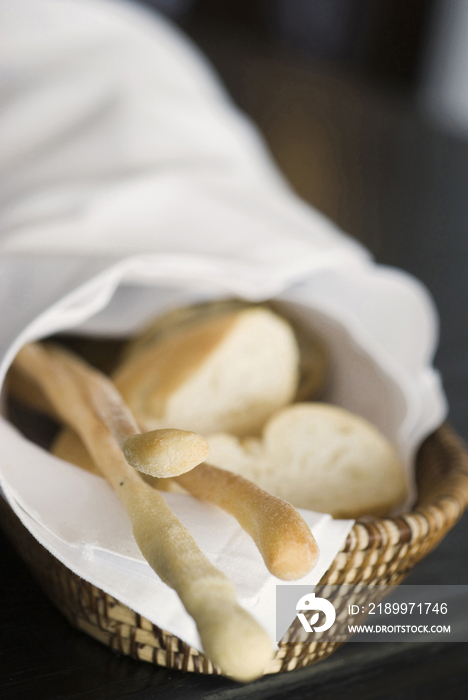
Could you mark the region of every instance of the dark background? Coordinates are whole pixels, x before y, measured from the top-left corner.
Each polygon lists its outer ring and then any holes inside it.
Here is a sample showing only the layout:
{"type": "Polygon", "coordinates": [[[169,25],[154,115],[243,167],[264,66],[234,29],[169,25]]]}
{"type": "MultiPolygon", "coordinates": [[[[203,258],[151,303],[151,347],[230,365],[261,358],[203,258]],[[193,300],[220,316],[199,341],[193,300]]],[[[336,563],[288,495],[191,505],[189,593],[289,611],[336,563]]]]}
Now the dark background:
{"type": "MultiPolygon", "coordinates": [[[[421,0],[309,0],[264,1],[258,0],[184,0],[161,3],[211,59],[235,101],[259,125],[275,159],[298,193],[365,244],[381,263],[399,266],[420,278],[430,289],[440,313],[441,340],[435,363],[442,374],[450,406],[450,421],[464,439],[468,438],[468,328],[466,318],[468,243],[468,142],[435,126],[420,108],[420,95],[434,14],[434,3],[421,0]]],[[[79,698],[88,700],[210,698],[294,698],[382,700],[456,700],[468,695],[468,650],[466,644],[348,644],[328,659],[311,668],[265,678],[243,687],[225,679],[172,672],[116,655],[84,635],[73,630],[47,600],[5,538],[1,534],[0,621],[0,698],[9,700],[79,698]]],[[[406,583],[468,584],[468,522],[465,517],[437,549],[416,567],[406,583]]]]}

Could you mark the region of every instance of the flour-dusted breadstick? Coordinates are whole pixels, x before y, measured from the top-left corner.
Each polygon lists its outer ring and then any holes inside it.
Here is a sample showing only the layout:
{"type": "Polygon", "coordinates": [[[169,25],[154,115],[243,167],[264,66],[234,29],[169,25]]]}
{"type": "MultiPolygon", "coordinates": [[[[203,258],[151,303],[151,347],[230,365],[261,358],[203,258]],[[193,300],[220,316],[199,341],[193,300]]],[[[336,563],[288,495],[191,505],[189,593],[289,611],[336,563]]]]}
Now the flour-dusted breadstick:
{"type": "Polygon", "coordinates": [[[258,623],[237,603],[233,587],[229,580],[210,563],[200,550],[189,532],[172,512],[160,494],[144,482],[135,470],[129,465],[120,448],[119,442],[125,442],[129,432],[137,430],[127,409],[109,380],[65,351],[57,348],[46,348],[34,344],[22,348],[15,361],[15,366],[37,382],[59,416],[79,434],[95,463],[123,502],[132,523],[135,540],[148,562],[164,582],[177,592],[186,609],[196,622],[205,653],[226,674],[243,681],[250,680],[261,675],[273,652],[268,636],[258,623]]]}
{"type": "Polygon", "coordinates": [[[268,493],[243,477],[205,463],[203,463],[188,472],[175,478],[177,482],[195,496],[219,506],[234,516],[242,527],[254,540],[270,572],[275,576],[284,580],[294,580],[306,575],[316,564],[319,553],[318,547],[309,527],[297,510],[289,503],[268,493]]]}
{"type": "MultiPolygon", "coordinates": [[[[176,478],[157,482],[156,489],[167,488],[169,484],[179,484],[198,498],[212,502],[233,515],[254,540],[264,559],[266,565],[272,574],[285,580],[293,580],[301,577],[313,568],[318,556],[318,548],[309,528],[295,508],[290,503],[268,493],[245,478],[204,463],[176,478]]],[[[58,456],[91,471],[95,470],[94,463],[77,435],[71,431],[63,432],[53,451],[58,456]]],[[[151,469],[145,462],[144,455],[140,454],[137,459],[144,465],[144,472],[151,474],[151,469]]]]}
{"type": "MultiPolygon", "coordinates": [[[[257,622],[236,601],[234,589],[230,581],[208,561],[199,549],[191,535],[170,510],[159,492],[139,480],[137,487],[127,489],[126,497],[122,499],[132,522],[135,539],[144,556],[163,581],[177,592],[187,611],[195,619],[205,654],[227,674],[239,680],[248,681],[260,676],[273,654],[272,647],[267,635],[257,622]]],[[[138,475],[134,471],[134,476],[138,480],[138,475]]]]}
{"type": "MultiPolygon", "coordinates": [[[[284,580],[295,580],[305,575],[313,568],[318,558],[318,548],[310,529],[296,509],[289,503],[268,493],[244,478],[213,466],[201,464],[195,470],[179,469],[178,483],[200,499],[209,501],[219,506],[234,516],[245,531],[253,538],[270,572],[275,576],[284,580]]],[[[187,466],[190,458],[190,436],[199,437],[192,433],[174,430],[161,430],[127,437],[128,433],[137,430],[131,413],[126,424],[126,417],[129,412],[112,383],[100,373],[93,372],[93,385],[98,384],[98,389],[94,388],[91,399],[95,402],[99,396],[99,410],[113,426],[124,447],[124,453],[131,465],[140,471],[155,477],[174,476],[177,470],[177,459],[183,459],[182,438],[177,436],[187,436],[188,446],[187,466]],[[164,457],[154,458],[154,446],[166,445],[168,468],[163,472],[161,465],[164,457]]],[[[72,365],[72,370],[78,372],[83,389],[85,378],[90,376],[90,369],[65,351],[54,349],[49,351],[59,355],[61,361],[72,365]]],[[[198,465],[207,455],[207,450],[197,452],[198,465]]],[[[84,429],[84,422],[80,418],[79,425],[84,429]]]]}

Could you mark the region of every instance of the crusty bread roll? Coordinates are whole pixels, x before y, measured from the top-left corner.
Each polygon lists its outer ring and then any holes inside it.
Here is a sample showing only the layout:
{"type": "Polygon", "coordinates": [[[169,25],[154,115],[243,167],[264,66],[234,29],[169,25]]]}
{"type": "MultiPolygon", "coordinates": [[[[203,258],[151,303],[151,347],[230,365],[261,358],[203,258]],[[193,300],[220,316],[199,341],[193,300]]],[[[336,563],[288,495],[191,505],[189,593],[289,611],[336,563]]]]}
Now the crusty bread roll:
{"type": "Polygon", "coordinates": [[[250,438],[241,442],[235,437],[224,434],[208,436],[211,464],[243,476],[264,489],[298,507],[331,514],[339,518],[355,518],[365,515],[385,516],[406,497],[407,488],[403,468],[391,444],[374,426],[364,419],[336,406],[319,403],[303,403],[286,407],[276,413],[264,426],[262,439],[250,438]]]}
{"type": "Polygon", "coordinates": [[[287,322],[269,309],[262,307],[250,307],[203,319],[162,334],[154,343],[145,343],[129,354],[114,374],[114,382],[144,431],[165,427],[175,427],[204,434],[221,431],[242,436],[256,434],[272,413],[292,400],[296,392],[298,380],[299,353],[293,331],[287,322]]]}
{"type": "Polygon", "coordinates": [[[316,400],[323,394],[329,375],[329,354],[327,346],[314,330],[295,317],[290,308],[286,309],[280,303],[266,302],[260,305],[233,298],[228,298],[176,308],[152,321],[145,329],[126,344],[121,359],[126,363],[132,358],[170,336],[182,331],[184,332],[207,320],[229,315],[246,309],[259,308],[268,309],[286,320],[293,330],[299,351],[299,380],[294,401],[316,400]]]}

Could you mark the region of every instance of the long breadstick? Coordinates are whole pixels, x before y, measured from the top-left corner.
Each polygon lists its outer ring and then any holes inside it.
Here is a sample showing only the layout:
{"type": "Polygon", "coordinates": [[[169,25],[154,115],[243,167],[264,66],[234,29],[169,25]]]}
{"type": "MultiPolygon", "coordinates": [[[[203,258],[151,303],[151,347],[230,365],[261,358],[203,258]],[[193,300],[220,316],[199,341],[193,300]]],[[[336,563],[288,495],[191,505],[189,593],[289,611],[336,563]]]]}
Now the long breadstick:
{"type": "Polygon", "coordinates": [[[300,578],[308,573],[317,562],[319,551],[315,540],[306,522],[291,504],[266,492],[248,480],[222,469],[203,463],[193,469],[175,478],[178,483],[198,498],[208,501],[220,507],[234,516],[242,527],[254,540],[270,572],[275,576],[284,580],[292,580],[300,578]]]}
{"type": "MultiPolygon", "coordinates": [[[[209,501],[219,506],[234,516],[242,527],[254,540],[270,572],[275,576],[284,580],[296,580],[307,574],[317,562],[319,552],[316,542],[308,526],[302,517],[291,504],[264,491],[248,480],[224,470],[201,463],[198,467],[177,477],[178,483],[199,499],[209,501]]],[[[162,476],[159,464],[152,459],[152,453],[145,444],[145,439],[151,437],[154,433],[148,433],[128,438],[125,442],[127,460],[140,471],[156,477],[162,476]]],[[[109,396],[109,402],[116,401],[118,395],[114,387],[109,396]]],[[[113,408],[107,410],[111,413],[116,413],[120,410],[117,402],[113,408]]],[[[152,439],[147,440],[152,448],[152,439]]],[[[153,431],[157,433],[165,431],[153,431]]]]}
{"type": "Polygon", "coordinates": [[[172,512],[160,494],[145,483],[125,459],[114,432],[122,439],[137,427],[124,421],[125,405],[109,380],[68,353],[58,348],[45,348],[34,344],[22,348],[15,361],[15,366],[37,382],[60,417],[79,434],[94,461],[123,502],[132,523],[135,540],[148,562],[164,582],[177,592],[186,609],[196,622],[205,653],[226,674],[243,681],[251,680],[261,675],[273,652],[268,636],[258,623],[237,603],[233,587],[229,580],[207,560],[188,531],[172,512]]]}
{"type": "MultiPolygon", "coordinates": [[[[201,500],[206,500],[224,509],[236,518],[243,529],[252,537],[264,559],[266,566],[272,574],[284,580],[294,580],[300,578],[313,568],[318,556],[318,548],[310,529],[296,509],[289,503],[266,492],[245,478],[235,475],[228,471],[203,463],[188,472],[175,478],[157,482],[156,488],[160,490],[167,487],[167,483],[177,483],[201,500]]],[[[93,468],[93,462],[76,433],[69,432],[63,434],[60,442],[55,445],[54,454],[88,470],[93,468]]],[[[145,464],[145,473],[151,473],[151,469],[145,464]]],[[[140,462],[144,463],[144,457],[139,455],[140,462]]]]}

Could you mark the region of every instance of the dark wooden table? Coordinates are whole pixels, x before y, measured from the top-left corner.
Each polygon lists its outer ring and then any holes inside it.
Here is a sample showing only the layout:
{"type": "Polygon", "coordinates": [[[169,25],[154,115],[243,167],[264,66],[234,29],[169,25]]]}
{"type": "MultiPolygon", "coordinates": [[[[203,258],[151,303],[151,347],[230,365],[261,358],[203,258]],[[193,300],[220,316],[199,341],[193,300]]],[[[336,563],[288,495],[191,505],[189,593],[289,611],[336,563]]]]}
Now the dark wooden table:
{"type": "MultiPolygon", "coordinates": [[[[436,362],[442,373],[450,405],[450,421],[466,440],[468,436],[468,325],[467,320],[468,280],[468,143],[443,134],[424,121],[407,96],[364,85],[344,72],[263,44],[243,29],[198,25],[195,19],[186,27],[215,62],[238,102],[260,125],[276,157],[298,191],[372,249],[378,261],[407,269],[425,282],[435,298],[441,316],[441,342],[436,362]]],[[[328,659],[311,668],[265,678],[244,687],[220,677],[206,677],[174,672],[116,655],[82,633],[74,631],[47,600],[8,541],[0,533],[0,698],[7,700],[52,700],[195,699],[287,698],[329,700],[356,698],[363,700],[455,700],[468,697],[468,644],[348,644],[328,659]]],[[[468,518],[464,518],[431,556],[418,565],[406,583],[468,584],[468,518]]]]}

